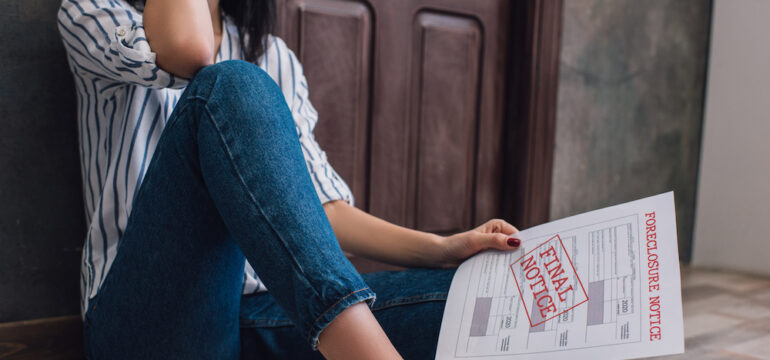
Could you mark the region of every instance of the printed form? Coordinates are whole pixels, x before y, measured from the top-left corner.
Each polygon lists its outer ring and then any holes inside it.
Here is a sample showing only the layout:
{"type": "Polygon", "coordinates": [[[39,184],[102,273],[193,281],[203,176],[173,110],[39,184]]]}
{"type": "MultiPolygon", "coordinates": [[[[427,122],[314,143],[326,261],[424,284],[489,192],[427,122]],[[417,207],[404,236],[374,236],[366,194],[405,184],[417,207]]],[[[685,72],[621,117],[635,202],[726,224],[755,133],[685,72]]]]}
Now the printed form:
{"type": "Polygon", "coordinates": [[[673,192],[663,194],[574,216],[534,227],[520,232],[522,246],[513,252],[491,251],[483,252],[465,261],[458,269],[452,282],[443,318],[437,351],[436,359],[554,359],[568,356],[573,359],[621,359],[679,353],[684,352],[684,343],[680,279],[673,192]]]}

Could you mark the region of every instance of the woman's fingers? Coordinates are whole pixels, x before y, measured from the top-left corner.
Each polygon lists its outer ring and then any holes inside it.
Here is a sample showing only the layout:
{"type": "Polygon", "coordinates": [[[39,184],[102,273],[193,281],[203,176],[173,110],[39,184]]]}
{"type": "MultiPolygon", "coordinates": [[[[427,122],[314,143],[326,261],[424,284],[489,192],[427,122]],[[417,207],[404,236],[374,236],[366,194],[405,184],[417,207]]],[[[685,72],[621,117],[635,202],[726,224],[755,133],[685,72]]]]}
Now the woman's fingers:
{"type": "Polygon", "coordinates": [[[518,229],[509,223],[504,220],[500,219],[492,219],[483,224],[479,229],[480,231],[493,232],[497,232],[506,234],[510,235],[515,233],[519,231],[518,229]]]}
{"type": "Polygon", "coordinates": [[[474,240],[477,242],[482,249],[515,250],[521,245],[520,239],[508,235],[504,233],[496,232],[494,233],[476,233],[474,240]]]}
{"type": "Polygon", "coordinates": [[[515,227],[509,223],[503,220],[499,220],[502,222],[503,231],[502,232],[510,235],[519,232],[519,230],[515,227]]]}

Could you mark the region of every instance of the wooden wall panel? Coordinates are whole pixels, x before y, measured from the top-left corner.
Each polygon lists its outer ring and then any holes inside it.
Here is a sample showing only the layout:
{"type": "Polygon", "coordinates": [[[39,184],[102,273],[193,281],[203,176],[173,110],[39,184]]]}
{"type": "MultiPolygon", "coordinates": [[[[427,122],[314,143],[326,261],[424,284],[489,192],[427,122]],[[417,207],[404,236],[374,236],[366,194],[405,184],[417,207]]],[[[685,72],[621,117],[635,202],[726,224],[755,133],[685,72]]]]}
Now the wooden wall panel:
{"type": "Polygon", "coordinates": [[[367,209],[368,185],[368,146],[370,99],[372,16],[370,9],[364,4],[353,1],[324,0],[289,1],[285,14],[297,28],[285,28],[287,44],[294,49],[303,65],[310,87],[311,101],[319,113],[319,123],[314,132],[317,140],[326,153],[330,162],[352,189],[358,208],[367,209]]]}
{"type": "Polygon", "coordinates": [[[480,24],[471,19],[459,16],[427,12],[421,12],[416,18],[414,37],[412,87],[410,96],[412,144],[409,160],[411,161],[410,182],[413,192],[409,195],[413,210],[411,226],[421,230],[439,232],[450,232],[463,231],[472,225],[473,192],[476,157],[479,87],[478,77],[482,44],[480,24]]]}
{"type": "Polygon", "coordinates": [[[499,216],[523,228],[541,221],[549,199],[555,86],[553,74],[557,73],[561,1],[529,0],[283,0],[278,6],[279,22],[278,34],[301,56],[310,83],[311,97],[321,116],[315,132],[332,163],[355,192],[358,207],[393,223],[441,233],[463,230],[499,216]]]}
{"type": "MultiPolygon", "coordinates": [[[[371,156],[370,213],[401,225],[432,229],[447,228],[460,217],[469,216],[471,221],[452,224],[452,228],[466,227],[479,224],[493,217],[500,217],[503,158],[503,122],[506,63],[511,2],[503,0],[369,0],[376,14],[376,28],[374,42],[375,65],[373,84],[371,156]],[[435,179],[436,183],[416,189],[415,180],[421,176],[415,166],[416,154],[415,107],[422,107],[414,90],[415,77],[421,78],[419,67],[424,65],[413,60],[422,58],[421,40],[414,35],[424,24],[424,14],[432,14],[442,19],[465,19],[465,25],[445,27],[457,42],[462,36],[462,31],[470,26],[467,21],[475,22],[479,35],[477,83],[469,91],[478,91],[476,113],[462,119],[475,122],[475,165],[464,165],[472,171],[473,185],[470,206],[464,203],[452,204],[446,197],[438,208],[436,204],[437,194],[416,194],[430,190],[431,186],[446,187],[452,182],[468,183],[467,173],[454,173],[443,179],[435,179]],[[440,208],[449,206],[464,207],[451,214],[437,214],[440,208]],[[431,218],[448,215],[446,222],[431,218]],[[469,212],[461,215],[460,210],[469,212]]],[[[443,72],[435,71],[436,75],[453,84],[468,83],[467,73],[443,72]]],[[[466,51],[475,51],[471,48],[445,52],[446,61],[466,61],[469,55],[466,51]]],[[[467,153],[450,156],[453,165],[468,161],[467,153]]],[[[446,90],[440,88],[434,96],[441,97],[446,90]]],[[[445,98],[443,106],[454,106],[445,98]]],[[[432,47],[449,45],[427,44],[432,47]]],[[[446,129],[454,134],[457,129],[446,129]]]]}

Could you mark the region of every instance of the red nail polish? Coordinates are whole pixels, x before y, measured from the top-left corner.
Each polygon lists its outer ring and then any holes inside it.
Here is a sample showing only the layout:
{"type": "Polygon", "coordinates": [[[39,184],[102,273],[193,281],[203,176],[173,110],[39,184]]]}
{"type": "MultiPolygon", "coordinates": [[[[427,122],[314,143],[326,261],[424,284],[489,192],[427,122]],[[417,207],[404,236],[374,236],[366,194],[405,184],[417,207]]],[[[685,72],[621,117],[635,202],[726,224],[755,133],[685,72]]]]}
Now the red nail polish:
{"type": "Polygon", "coordinates": [[[521,242],[520,239],[514,238],[509,238],[508,237],[507,244],[513,247],[517,247],[519,246],[521,242]]]}

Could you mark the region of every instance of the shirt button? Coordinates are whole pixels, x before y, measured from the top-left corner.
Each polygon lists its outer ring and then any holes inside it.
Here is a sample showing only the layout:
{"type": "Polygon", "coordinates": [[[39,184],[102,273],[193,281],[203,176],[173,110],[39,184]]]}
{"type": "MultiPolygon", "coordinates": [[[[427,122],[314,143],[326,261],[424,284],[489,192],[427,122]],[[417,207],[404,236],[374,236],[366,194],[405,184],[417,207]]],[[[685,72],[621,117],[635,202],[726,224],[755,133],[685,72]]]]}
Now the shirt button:
{"type": "Polygon", "coordinates": [[[125,36],[126,32],[125,29],[121,29],[123,28],[119,29],[118,30],[117,32],[118,36],[125,36]]]}

